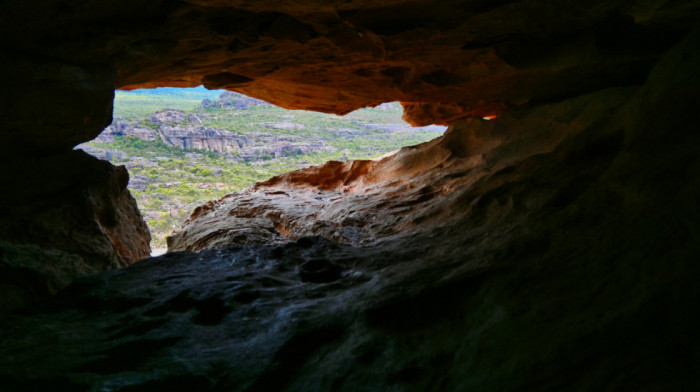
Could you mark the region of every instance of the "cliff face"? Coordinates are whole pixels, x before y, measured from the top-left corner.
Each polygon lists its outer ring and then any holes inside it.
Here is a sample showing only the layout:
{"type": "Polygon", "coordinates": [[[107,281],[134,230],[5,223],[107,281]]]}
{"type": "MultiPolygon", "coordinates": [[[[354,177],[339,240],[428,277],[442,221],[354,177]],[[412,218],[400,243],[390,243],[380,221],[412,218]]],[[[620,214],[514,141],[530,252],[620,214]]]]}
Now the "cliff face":
{"type": "Polygon", "coordinates": [[[428,1],[343,2],[237,1],[60,2],[49,0],[0,5],[3,86],[0,142],[3,176],[15,192],[4,192],[0,218],[4,298],[8,308],[86,272],[124,265],[141,254],[147,234],[128,194],[124,171],[69,149],[94,137],[110,123],[113,88],[199,85],[238,91],[287,107],[342,113],[363,106],[401,99],[411,123],[452,123],[444,138],[375,162],[334,163],[285,175],[201,208],[171,241],[173,249],[202,250],[178,252],[81,279],[53,299],[0,318],[0,385],[9,390],[57,389],[72,390],[429,390],[697,390],[697,322],[700,176],[697,127],[700,1],[428,1]],[[500,115],[489,123],[472,118],[500,115]]]}
{"type": "MultiPolygon", "coordinates": [[[[202,120],[195,114],[186,115],[181,112],[173,110],[167,110],[156,113],[148,118],[147,123],[143,122],[117,119],[98,136],[94,140],[98,142],[109,143],[114,142],[115,138],[126,136],[148,141],[161,140],[165,145],[182,149],[193,150],[213,151],[225,154],[233,153],[232,157],[236,157],[245,160],[259,159],[263,156],[269,156],[278,157],[294,153],[305,154],[321,151],[327,151],[334,148],[321,141],[307,141],[302,137],[294,135],[280,136],[264,133],[264,128],[289,128],[296,129],[303,128],[302,124],[288,123],[264,123],[259,125],[262,132],[247,134],[239,134],[224,129],[202,126],[202,120]]],[[[89,150],[90,146],[79,146],[89,150]]]]}
{"type": "Polygon", "coordinates": [[[99,142],[113,142],[115,136],[127,136],[149,141],[160,140],[167,145],[183,149],[194,149],[224,153],[238,151],[252,143],[250,138],[221,129],[201,126],[201,120],[195,115],[190,114],[189,118],[185,118],[184,113],[170,110],[154,114],[150,119],[150,127],[137,121],[132,121],[117,119],[98,136],[95,140],[99,142]],[[164,118],[170,116],[164,121],[160,120],[157,116],[164,118]]]}

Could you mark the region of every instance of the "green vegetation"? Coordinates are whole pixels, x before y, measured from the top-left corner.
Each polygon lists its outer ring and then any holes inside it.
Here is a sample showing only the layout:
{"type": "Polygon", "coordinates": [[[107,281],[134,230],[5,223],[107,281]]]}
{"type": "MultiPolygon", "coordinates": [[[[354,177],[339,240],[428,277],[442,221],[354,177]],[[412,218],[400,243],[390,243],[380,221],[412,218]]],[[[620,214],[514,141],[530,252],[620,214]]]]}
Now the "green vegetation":
{"type": "Polygon", "coordinates": [[[198,107],[203,99],[216,99],[221,92],[207,90],[202,86],[188,89],[180,88],[166,88],[146,89],[130,91],[118,91],[115,93],[114,112],[114,117],[125,118],[129,119],[143,117],[147,116],[155,112],[166,108],[189,111],[198,107]]]}
{"type": "MultiPolygon", "coordinates": [[[[402,111],[398,104],[385,105],[380,109],[361,109],[343,117],[312,112],[287,110],[272,106],[253,106],[243,110],[214,107],[203,109],[200,105],[201,99],[210,99],[221,92],[195,91],[188,89],[171,89],[177,91],[116,92],[115,117],[127,119],[145,128],[157,131],[161,125],[148,116],[155,112],[167,108],[177,109],[196,115],[201,121],[200,127],[222,129],[248,138],[260,148],[287,143],[314,143],[324,147],[304,153],[292,148],[276,154],[261,152],[255,156],[245,150],[222,152],[181,149],[162,140],[143,140],[133,136],[115,135],[107,141],[95,141],[79,146],[89,152],[108,159],[116,165],[126,165],[131,177],[129,186],[153,235],[152,248],[165,248],[165,237],[177,229],[196,206],[277,175],[310,165],[319,165],[331,160],[358,159],[372,159],[405,146],[421,143],[441,135],[442,128],[412,129],[400,119],[402,111]]],[[[190,126],[188,120],[179,124],[171,124],[167,126],[190,126]]]]}

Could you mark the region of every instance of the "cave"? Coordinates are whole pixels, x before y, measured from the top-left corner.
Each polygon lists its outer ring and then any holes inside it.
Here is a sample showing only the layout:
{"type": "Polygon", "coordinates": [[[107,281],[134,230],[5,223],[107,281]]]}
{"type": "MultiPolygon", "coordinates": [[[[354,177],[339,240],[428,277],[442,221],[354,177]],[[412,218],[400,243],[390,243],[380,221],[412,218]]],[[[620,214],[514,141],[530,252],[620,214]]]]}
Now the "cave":
{"type": "MultiPolygon", "coordinates": [[[[343,116],[312,111],[284,109],[245,95],[224,90],[207,90],[201,86],[197,88],[169,88],[116,91],[112,124],[91,141],[74,147],[118,166],[123,165],[129,172],[128,190],[135,199],[151,235],[151,256],[160,255],[167,250],[166,238],[179,228],[194,209],[204,203],[244,189],[284,173],[332,161],[373,160],[384,158],[406,146],[423,143],[442,135],[447,127],[441,126],[412,127],[400,118],[404,110],[398,102],[385,103],[375,107],[361,109],[343,116]]],[[[284,240],[289,241],[293,236],[285,236],[284,240]]]]}
{"type": "Polygon", "coordinates": [[[697,382],[700,231],[699,93],[700,1],[442,1],[418,0],[289,2],[272,0],[44,1],[0,5],[3,85],[1,143],[5,189],[0,209],[0,379],[2,390],[130,391],[163,390],[456,390],[460,391],[553,390],[695,390],[697,382]],[[158,87],[199,87],[235,91],[282,107],[339,114],[398,100],[410,125],[448,125],[444,136],[378,161],[333,162],[280,175],[237,194],[202,204],[170,239],[166,255],[148,259],[150,234],[129,192],[127,171],[72,148],[95,137],[111,123],[114,91],[158,87]]]}

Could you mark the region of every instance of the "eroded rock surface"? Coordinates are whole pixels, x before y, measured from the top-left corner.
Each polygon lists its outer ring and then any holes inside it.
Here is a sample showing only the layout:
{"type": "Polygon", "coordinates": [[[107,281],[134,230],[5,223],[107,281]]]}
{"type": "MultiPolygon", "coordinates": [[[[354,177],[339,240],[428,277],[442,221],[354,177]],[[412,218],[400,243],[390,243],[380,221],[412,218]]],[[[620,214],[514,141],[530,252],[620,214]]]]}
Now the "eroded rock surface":
{"type": "MultiPolygon", "coordinates": [[[[383,220],[393,216],[403,232],[384,232],[363,224],[358,240],[302,236],[291,242],[268,245],[225,245],[236,241],[224,231],[209,234],[225,239],[219,244],[202,236],[189,243],[209,250],[174,253],[80,280],[53,300],[0,319],[0,380],[6,389],[132,390],[441,390],[490,391],[697,390],[698,320],[695,316],[698,300],[700,167],[697,126],[698,78],[691,77],[700,66],[700,31],[665,56],[643,87],[609,89],[533,109],[517,110],[490,122],[457,123],[442,139],[378,162],[339,164],[279,177],[248,192],[222,200],[193,218],[187,228],[195,236],[198,222],[226,223],[225,213],[244,210],[235,201],[285,187],[302,204],[319,192],[324,199],[338,188],[336,201],[309,207],[319,212],[369,191],[362,203],[383,220]],[[391,185],[387,171],[397,178],[396,194],[376,194],[388,204],[381,206],[371,197],[379,185],[391,185]],[[431,176],[433,188],[423,192],[422,176],[431,176]],[[411,189],[408,174],[414,175],[419,186],[411,189]]],[[[302,235],[313,229],[300,218],[295,229],[302,235]]],[[[299,216],[291,200],[276,208],[299,216]]],[[[260,227],[264,229],[273,221],[260,211],[260,227]]],[[[280,232],[270,229],[265,240],[279,241],[280,232]]],[[[271,203],[282,200],[283,195],[266,195],[271,203]]]]}
{"type": "Polygon", "coordinates": [[[41,158],[15,159],[4,180],[13,187],[0,195],[0,273],[3,277],[0,281],[0,312],[4,312],[35,299],[52,294],[69,284],[76,277],[103,270],[124,267],[150,255],[150,235],[133,198],[126,188],[130,177],[124,167],[116,167],[105,161],[98,160],[81,151],[71,151],[64,154],[41,158]]]}
{"type": "MultiPolygon", "coordinates": [[[[699,0],[676,1],[616,0],[592,3],[588,0],[450,1],[423,0],[357,1],[216,0],[150,1],[93,0],[75,1],[4,2],[0,7],[0,75],[5,75],[0,103],[0,156],[3,178],[10,178],[9,190],[24,186],[16,180],[10,163],[61,156],[77,145],[95,138],[111,121],[113,90],[163,86],[201,86],[232,90],[288,108],[315,110],[340,114],[390,101],[403,101],[406,119],[413,124],[452,123],[459,119],[481,117],[558,101],[607,88],[640,85],[663,53],[696,27],[700,12],[699,0]]],[[[76,242],[111,243],[114,235],[103,231],[76,242]]],[[[45,241],[40,232],[18,229],[32,247],[45,241]]],[[[21,227],[22,216],[9,214],[18,220],[7,227],[21,227]]],[[[74,191],[79,195],[90,194],[89,188],[74,191]]],[[[32,170],[41,171],[47,168],[37,164],[32,170]]],[[[25,206],[20,199],[17,210],[26,210],[25,206]]],[[[64,222],[54,222],[59,233],[64,222]]],[[[191,133],[175,136],[190,140],[191,133]]],[[[48,195],[39,188],[35,195],[48,195]]],[[[57,178],[71,177],[67,171],[57,178]]],[[[109,199],[122,197],[116,192],[109,199]]],[[[306,150],[319,147],[307,144],[306,150]]]]}
{"type": "Polygon", "coordinates": [[[276,177],[243,191],[233,193],[197,208],[181,230],[170,239],[170,249],[177,251],[197,251],[226,245],[256,243],[279,243],[305,236],[324,236],[338,242],[367,246],[387,237],[402,236],[421,231],[430,231],[473,213],[483,213],[483,206],[474,193],[474,184],[514,170],[529,158],[554,151],[562,142],[604,119],[607,114],[602,108],[614,108],[627,100],[632,92],[628,89],[614,89],[581,97],[563,104],[545,105],[529,112],[525,123],[518,113],[507,114],[495,121],[479,120],[457,122],[450,127],[443,137],[418,146],[407,147],[393,155],[377,161],[330,162],[320,167],[310,167],[276,177]],[[459,205],[468,193],[474,204],[459,205]],[[548,127],[542,127],[540,122],[546,122],[548,127]]]}
{"type": "Polygon", "coordinates": [[[54,1],[17,3],[2,8],[0,43],[5,50],[64,60],[69,63],[102,66],[116,70],[115,87],[127,89],[162,86],[203,86],[233,90],[288,108],[324,111],[341,114],[363,107],[393,101],[405,102],[407,120],[414,124],[450,123],[457,118],[489,115],[520,106],[565,98],[607,87],[640,84],[660,55],[696,24],[700,1],[633,1],[613,0],[591,4],[589,0],[495,1],[438,1],[434,0],[356,1],[173,1],[138,2],[92,0],[66,4],[54,1]]]}

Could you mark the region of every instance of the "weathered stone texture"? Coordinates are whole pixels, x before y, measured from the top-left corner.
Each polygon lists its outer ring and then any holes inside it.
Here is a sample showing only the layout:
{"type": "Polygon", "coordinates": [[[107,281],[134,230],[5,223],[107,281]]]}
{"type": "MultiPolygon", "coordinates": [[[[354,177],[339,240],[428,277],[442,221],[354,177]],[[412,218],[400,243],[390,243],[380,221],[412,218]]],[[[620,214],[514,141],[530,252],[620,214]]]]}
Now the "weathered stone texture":
{"type": "Polygon", "coordinates": [[[2,9],[0,45],[80,64],[106,66],[116,70],[115,87],[128,89],[161,86],[198,86],[231,89],[287,108],[316,110],[343,114],[358,108],[395,100],[405,102],[407,120],[414,124],[448,123],[457,118],[497,114],[504,110],[569,97],[606,87],[640,84],[660,55],[697,23],[698,1],[598,1],[593,5],[589,0],[483,1],[406,0],[373,2],[359,1],[335,1],[304,4],[296,1],[194,1],[110,2],[91,0],[58,6],[52,2],[24,2],[2,9]]]}
{"type": "Polygon", "coordinates": [[[78,276],[103,270],[124,267],[150,255],[150,235],[133,198],[127,190],[128,174],[124,167],[116,167],[105,161],[100,161],[79,150],[42,158],[16,158],[6,169],[5,180],[11,190],[0,194],[0,221],[2,288],[16,293],[6,300],[3,296],[0,301],[0,310],[4,311],[33,299],[51,294],[64,287],[78,276]],[[27,278],[18,279],[19,275],[37,278],[30,285],[27,278]]]}
{"type": "MultiPolygon", "coordinates": [[[[185,229],[189,233],[219,217],[221,223],[237,221],[246,210],[243,202],[259,195],[259,222],[248,221],[275,245],[247,245],[230,237],[225,229],[208,234],[226,240],[190,239],[209,251],[169,253],[122,270],[107,272],[82,280],[41,307],[1,319],[0,378],[7,387],[20,390],[50,385],[69,389],[167,389],[263,391],[276,390],[464,390],[468,391],[571,390],[691,390],[696,387],[697,319],[693,315],[697,305],[698,197],[697,126],[685,116],[698,103],[699,81],[684,77],[699,67],[698,34],[664,58],[642,88],[613,88],[557,103],[505,114],[497,120],[455,124],[443,138],[378,162],[334,164],[281,176],[242,194],[236,194],[196,213],[185,229]],[[261,207],[297,218],[303,205],[319,214],[354,197],[361,200],[346,215],[359,214],[365,242],[359,246],[341,236],[305,236],[283,243],[261,207]],[[372,231],[372,221],[361,213],[368,206],[380,225],[393,214],[400,230],[372,231]],[[397,181],[395,194],[381,193],[390,177],[397,181]],[[327,203],[307,203],[316,194],[327,203]],[[288,191],[290,201],[275,205],[283,196],[288,191]],[[430,192],[421,192],[430,177],[430,192]]],[[[291,232],[328,235],[300,222],[291,232]]],[[[353,225],[345,218],[334,231],[353,225]]]]}
{"type": "Polygon", "coordinates": [[[143,225],[125,188],[127,173],[69,148],[92,137],[109,122],[112,88],[203,85],[232,89],[285,106],[341,113],[390,100],[403,100],[411,123],[452,122],[445,137],[376,162],[333,163],[284,175],[201,207],[171,242],[172,249],[188,249],[80,279],[51,299],[0,317],[0,384],[4,390],[304,390],[435,390],[484,391],[697,390],[698,332],[700,218],[699,99],[700,40],[698,1],[337,1],[234,0],[57,2],[49,0],[0,4],[2,69],[8,80],[2,107],[18,112],[0,116],[3,147],[3,178],[13,192],[3,192],[0,213],[3,297],[14,307],[34,292],[49,293],[77,275],[125,264],[143,255],[143,225]],[[37,94],[47,111],[35,109],[25,92],[37,94]],[[498,114],[492,122],[472,118],[498,114]]]}

